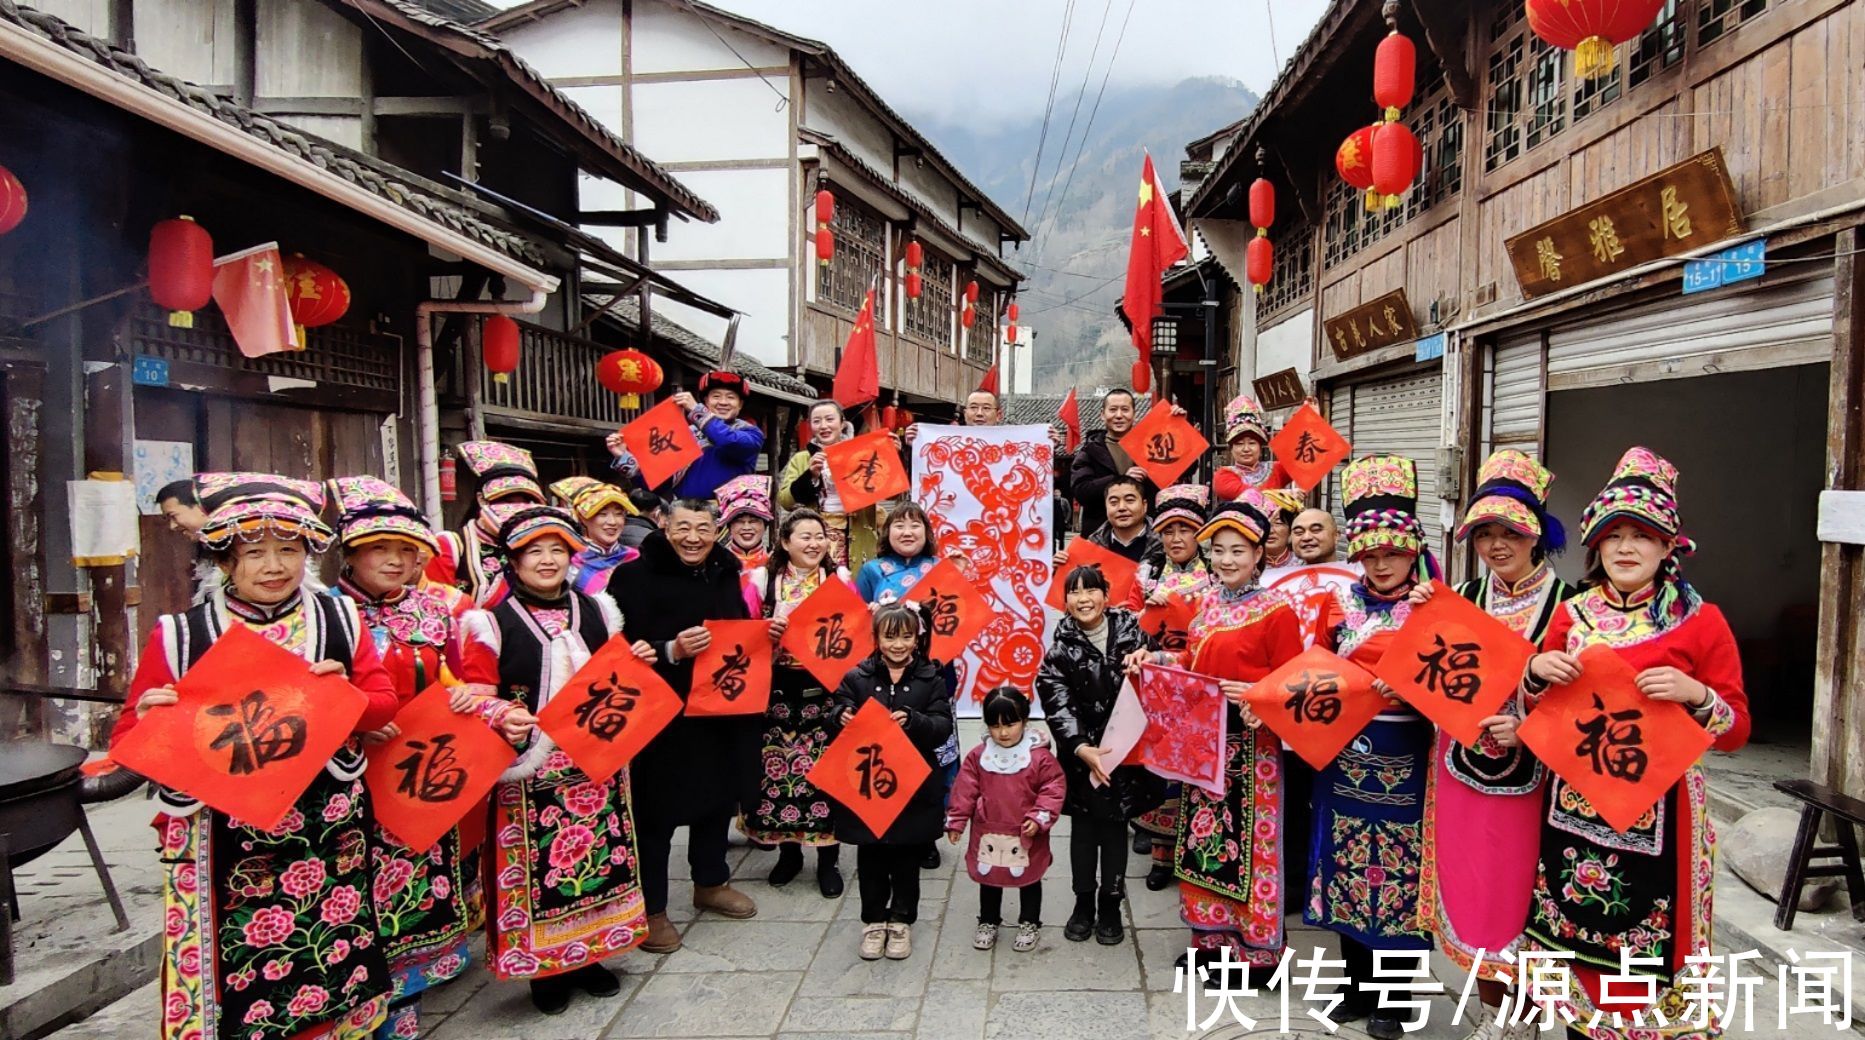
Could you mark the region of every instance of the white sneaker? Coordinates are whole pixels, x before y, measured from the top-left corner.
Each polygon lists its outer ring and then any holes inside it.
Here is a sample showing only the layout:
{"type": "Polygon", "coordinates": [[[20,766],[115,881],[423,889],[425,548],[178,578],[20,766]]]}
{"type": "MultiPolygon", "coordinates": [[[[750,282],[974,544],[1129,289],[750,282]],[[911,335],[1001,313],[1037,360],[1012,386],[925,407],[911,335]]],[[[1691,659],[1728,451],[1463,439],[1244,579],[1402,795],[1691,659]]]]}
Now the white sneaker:
{"type": "Polygon", "coordinates": [[[973,945],[975,950],[986,951],[993,949],[997,940],[998,925],[981,921],[975,928],[973,945]]]}
{"type": "Polygon", "coordinates": [[[1494,1034],[1495,1040],[1536,1040],[1544,1035],[1538,1023],[1532,1021],[1506,1022],[1497,1021],[1497,1030],[1494,1034]]]}
{"type": "Polygon", "coordinates": [[[1495,1010],[1485,1005],[1480,1004],[1475,1016],[1474,1028],[1466,1040],[1500,1040],[1501,1023],[1495,1015],[1495,1010]]]}
{"type": "Polygon", "coordinates": [[[885,954],[888,959],[899,960],[907,959],[911,953],[911,938],[910,925],[903,923],[890,923],[885,926],[885,954]]]}
{"type": "Polygon", "coordinates": [[[1018,933],[1012,944],[1012,949],[1017,952],[1028,952],[1034,949],[1038,944],[1040,932],[1040,924],[1025,921],[1020,923],[1018,933]]]}
{"type": "Polygon", "coordinates": [[[862,960],[877,960],[883,956],[888,937],[888,926],[881,922],[864,925],[859,953],[862,960]]]}

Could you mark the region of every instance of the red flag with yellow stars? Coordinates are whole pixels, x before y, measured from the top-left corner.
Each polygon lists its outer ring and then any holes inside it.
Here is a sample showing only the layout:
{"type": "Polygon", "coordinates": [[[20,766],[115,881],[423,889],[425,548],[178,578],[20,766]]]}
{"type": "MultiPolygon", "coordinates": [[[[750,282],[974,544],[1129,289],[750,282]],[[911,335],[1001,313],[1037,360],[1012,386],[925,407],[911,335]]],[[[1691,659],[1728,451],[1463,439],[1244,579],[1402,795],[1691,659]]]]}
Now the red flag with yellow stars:
{"type": "Polygon", "coordinates": [[[843,409],[851,411],[864,404],[878,399],[880,390],[876,337],[874,325],[874,295],[872,287],[867,292],[847,341],[832,384],[832,397],[843,409]]]}
{"type": "Polygon", "coordinates": [[[1134,391],[1144,393],[1150,390],[1153,321],[1161,311],[1163,297],[1162,276],[1167,269],[1188,255],[1188,248],[1176,215],[1158,178],[1151,157],[1147,153],[1139,187],[1123,297],[1117,310],[1128,327],[1139,356],[1132,373],[1134,391]]]}
{"type": "Polygon", "coordinates": [[[230,331],[242,355],[250,359],[298,348],[286,292],[282,261],[276,243],[267,244],[216,260],[212,292],[213,298],[225,316],[230,331]]]}

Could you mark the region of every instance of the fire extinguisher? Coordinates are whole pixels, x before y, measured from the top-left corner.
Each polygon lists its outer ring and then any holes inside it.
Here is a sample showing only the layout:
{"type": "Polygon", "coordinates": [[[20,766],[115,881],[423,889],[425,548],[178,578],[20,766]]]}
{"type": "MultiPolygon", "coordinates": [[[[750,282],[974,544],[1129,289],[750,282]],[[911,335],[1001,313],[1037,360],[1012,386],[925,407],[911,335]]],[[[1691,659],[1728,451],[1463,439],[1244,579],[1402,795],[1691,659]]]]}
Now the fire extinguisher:
{"type": "Polygon", "coordinates": [[[448,454],[441,457],[438,464],[439,485],[442,502],[456,502],[457,495],[456,460],[448,454]]]}

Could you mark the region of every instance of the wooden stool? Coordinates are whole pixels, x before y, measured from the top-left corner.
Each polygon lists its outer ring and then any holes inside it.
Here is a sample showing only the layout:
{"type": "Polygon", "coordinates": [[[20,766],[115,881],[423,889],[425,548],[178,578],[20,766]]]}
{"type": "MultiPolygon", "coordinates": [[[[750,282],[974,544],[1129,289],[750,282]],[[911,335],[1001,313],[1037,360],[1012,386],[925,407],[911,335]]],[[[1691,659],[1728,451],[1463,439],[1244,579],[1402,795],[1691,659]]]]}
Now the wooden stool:
{"type": "Polygon", "coordinates": [[[1854,826],[1865,825],[1865,802],[1807,780],[1776,780],[1774,788],[1802,803],[1801,817],[1774,919],[1775,926],[1784,931],[1791,930],[1797,911],[1797,903],[1806,881],[1813,877],[1844,876],[1854,919],[1865,921],[1865,880],[1854,826]],[[1837,845],[1821,845],[1816,842],[1823,814],[1832,814],[1838,837],[1837,845]],[[1841,862],[1810,865],[1814,859],[1828,860],[1837,857],[1841,862]]]}

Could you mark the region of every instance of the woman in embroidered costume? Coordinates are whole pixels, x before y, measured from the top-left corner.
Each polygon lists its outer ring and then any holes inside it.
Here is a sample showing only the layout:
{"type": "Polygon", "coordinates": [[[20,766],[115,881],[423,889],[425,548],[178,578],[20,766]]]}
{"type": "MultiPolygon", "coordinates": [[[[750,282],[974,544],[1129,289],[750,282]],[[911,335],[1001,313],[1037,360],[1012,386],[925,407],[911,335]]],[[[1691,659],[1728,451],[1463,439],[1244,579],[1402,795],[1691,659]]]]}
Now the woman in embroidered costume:
{"type": "MultiPolygon", "coordinates": [[[[1499,1021],[1495,1013],[1518,971],[1503,955],[1518,952],[1532,892],[1544,770],[1523,748],[1505,748],[1490,736],[1467,748],[1441,732],[1437,736],[1428,783],[1424,828],[1426,864],[1421,881],[1421,903],[1440,950],[1461,968],[1476,975],[1482,1004],[1472,1040],[1525,1040],[1536,1029],[1532,1023],[1499,1021]]],[[[1565,530],[1545,507],[1552,474],[1532,458],[1511,448],[1494,452],[1478,471],[1479,487],[1455,535],[1472,543],[1488,573],[1460,584],[1458,593],[1537,644],[1560,606],[1575,591],[1555,574],[1547,558],[1566,547],[1565,530]]],[[[1502,715],[1483,721],[1500,726],[1526,715],[1526,702],[1519,696],[1502,715]]],[[[1429,599],[1431,585],[1420,585],[1410,597],[1416,605],[1429,599]]]]}
{"type": "MultiPolygon", "coordinates": [[[[1566,993],[1553,1006],[1575,1015],[1574,1031],[1597,1040],[1698,1040],[1722,1035],[1720,1021],[1702,1023],[1687,996],[1705,986],[1702,967],[1686,965],[1686,958],[1711,947],[1714,834],[1707,814],[1707,780],[1700,765],[1696,765],[1627,833],[1615,831],[1558,775],[1549,782],[1526,943],[1533,948],[1574,954],[1566,993]],[[1601,975],[1623,971],[1654,978],[1665,1023],[1632,1024],[1632,1011],[1650,1006],[1624,995],[1635,987],[1620,982],[1611,1001],[1601,998],[1601,975]],[[1660,967],[1622,964],[1622,955],[1659,959],[1660,967]]],[[[1714,750],[1737,751],[1748,741],[1750,717],[1736,641],[1722,613],[1682,578],[1680,567],[1695,545],[1681,533],[1674,466],[1646,448],[1633,448],[1622,457],[1612,479],[1582,514],[1580,536],[1589,553],[1585,590],[1558,610],[1523,681],[1530,696],[1580,675],[1575,655],[1590,645],[1609,646],[1637,671],[1637,688],[1651,699],[1681,704],[1714,738],[1714,750]]],[[[1504,743],[1519,739],[1505,726],[1504,743]]]]}
{"type": "MultiPolygon", "coordinates": [[[[576,988],[599,998],[619,993],[619,980],[599,961],[637,945],[647,933],[626,768],[602,783],[593,782],[539,730],[521,746],[521,754],[494,788],[489,854],[488,961],[496,979],[530,978],[532,1001],[545,1014],[562,1013],[576,988]]],[[[472,693],[493,693],[535,716],[590,657],[621,630],[621,616],[606,593],[584,594],[570,587],[571,557],[585,545],[573,517],[563,510],[547,506],[495,504],[485,507],[498,528],[511,594],[494,609],[470,612],[464,622],[462,678],[472,693]]],[[[633,650],[642,660],[655,660],[653,647],[638,641],[633,650]]]]}
{"type": "Polygon", "coordinates": [[[826,399],[815,402],[808,412],[812,441],[794,454],[776,479],[778,505],[786,511],[806,506],[819,512],[829,533],[830,555],[835,565],[856,572],[875,555],[878,538],[878,505],[851,513],[846,511],[827,465],[826,448],[852,436],[852,428],[836,401],[826,399]]]}
{"type": "Polygon", "coordinates": [[[441,532],[438,536],[439,550],[426,566],[427,577],[438,583],[455,587],[467,594],[475,606],[489,607],[504,595],[497,523],[486,514],[486,506],[496,502],[515,504],[543,504],[546,496],[538,483],[537,470],[530,452],[501,442],[484,440],[462,443],[456,447],[461,458],[480,483],[476,497],[477,513],[457,532],[441,532]]]}
{"type": "MultiPolygon", "coordinates": [[[[392,680],[398,699],[404,704],[437,681],[453,685],[459,664],[458,621],[471,606],[462,592],[421,578],[421,566],[436,549],[435,539],[423,516],[398,489],[372,476],[331,479],[329,489],[339,510],[338,537],[345,561],[334,592],[354,602],[392,680]]],[[[481,887],[477,855],[464,855],[457,827],[426,852],[415,853],[381,828],[370,848],[375,879],[371,890],[393,986],[388,1018],[377,1031],[378,1040],[395,1040],[417,1036],[420,992],[458,976],[470,963],[466,936],[480,922],[481,887]]],[[[535,720],[516,706],[489,696],[461,697],[457,708],[501,727],[508,737],[520,738],[535,720]]]]}
{"type": "MultiPolygon", "coordinates": [[[[161,1036],[168,1040],[207,1036],[219,1040],[362,1040],[385,1019],[391,985],[370,894],[372,879],[368,850],[373,831],[360,744],[353,739],[336,752],[276,828],[269,831],[241,822],[172,790],[160,789],[157,819],[167,923],[163,950],[161,1036]]],[[[303,593],[308,557],[329,547],[333,532],[317,519],[324,500],[320,485],[267,474],[217,473],[196,478],[207,517],[200,539],[227,578],[203,603],[158,621],[143,652],[110,744],[115,747],[149,712],[177,710],[174,685],[227,630],[240,624],[305,659],[315,674],[344,673],[368,700],[357,734],[386,727],[399,705],[394,690],[352,601],[303,593]]]]}
{"type": "Polygon", "coordinates": [[[1228,961],[1244,973],[1277,965],[1285,945],[1282,902],[1281,793],[1281,752],[1278,740],[1242,700],[1249,687],[1301,652],[1300,625],[1289,602],[1260,586],[1261,543],[1268,526],[1268,504],[1256,489],[1245,489],[1238,500],[1219,504],[1199,534],[1208,545],[1215,584],[1205,596],[1190,627],[1188,649],[1175,653],[1137,653],[1128,659],[1132,673],[1150,658],[1220,679],[1229,708],[1224,794],[1220,799],[1195,786],[1183,784],[1174,851],[1174,872],[1180,880],[1181,915],[1192,931],[1190,947],[1206,965],[1229,951],[1228,961]]]}
{"type": "Polygon", "coordinates": [[[638,551],[621,543],[621,536],[628,518],[636,514],[636,508],[622,489],[606,482],[579,476],[556,481],[549,489],[580,521],[587,545],[573,556],[572,587],[582,593],[605,592],[613,568],[638,556],[638,551]]]}
{"type": "MultiPolygon", "coordinates": [[[[838,898],[845,887],[838,865],[839,850],[834,837],[830,801],[805,778],[833,737],[829,693],[786,649],[778,648],[773,664],[771,697],[763,736],[759,799],[741,818],[740,827],[752,841],[779,847],[779,857],[768,879],[773,886],[785,886],[801,872],[803,845],[817,848],[817,883],[824,898],[838,898]]],[[[766,568],[753,572],[748,581],[764,615],[772,620],[774,637],[779,639],[791,613],[827,580],[847,581],[847,572],[829,563],[827,526],[816,511],[802,507],[787,514],[779,529],[778,547],[766,568]]]]}
{"type": "Polygon", "coordinates": [[[732,479],[718,489],[718,503],[721,515],[720,522],[727,547],[739,561],[743,572],[747,575],[767,564],[771,556],[769,539],[775,516],[771,500],[771,480],[768,476],[748,475],[732,479]]]}
{"type": "MultiPolygon", "coordinates": [[[[1214,582],[1199,536],[1210,500],[1210,490],[1202,486],[1181,484],[1160,490],[1151,522],[1161,546],[1142,561],[1133,590],[1139,602],[1130,604],[1136,612],[1148,607],[1165,606],[1174,595],[1196,609],[1214,582]]],[[[1151,837],[1150,850],[1153,862],[1145,881],[1147,889],[1160,892],[1172,883],[1173,845],[1177,831],[1178,784],[1168,786],[1168,797],[1160,806],[1138,815],[1132,822],[1137,833],[1151,837]]],[[[1188,638],[1185,631],[1167,631],[1159,641],[1162,650],[1184,651],[1188,638]]]]}
{"type": "MultiPolygon", "coordinates": [[[[1396,1040],[1404,1031],[1389,999],[1376,1008],[1372,989],[1373,950],[1426,951],[1432,946],[1418,895],[1424,854],[1422,822],[1434,727],[1381,684],[1375,687],[1389,699],[1385,709],[1328,766],[1315,772],[1308,894],[1303,916],[1307,923],[1337,931],[1352,986],[1331,1017],[1340,1023],[1371,1015],[1367,1030],[1377,1040],[1396,1040]]],[[[1413,609],[1408,595],[1421,579],[1437,576],[1436,561],[1426,546],[1424,530],[1416,516],[1417,482],[1414,463],[1397,455],[1377,455],[1354,460],[1342,473],[1349,558],[1364,566],[1364,577],[1322,607],[1321,644],[1367,669],[1377,663],[1413,609]]]]}
{"type": "Polygon", "coordinates": [[[1246,489],[1266,490],[1284,487],[1288,484],[1288,477],[1269,456],[1269,435],[1263,410],[1256,398],[1248,394],[1240,394],[1227,404],[1225,410],[1226,441],[1230,450],[1231,464],[1218,468],[1213,481],[1213,490],[1219,503],[1237,500],[1246,489]]]}

